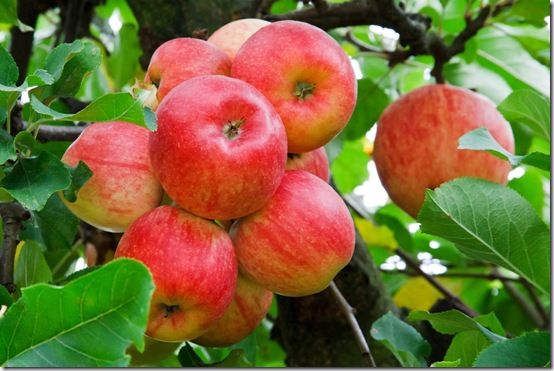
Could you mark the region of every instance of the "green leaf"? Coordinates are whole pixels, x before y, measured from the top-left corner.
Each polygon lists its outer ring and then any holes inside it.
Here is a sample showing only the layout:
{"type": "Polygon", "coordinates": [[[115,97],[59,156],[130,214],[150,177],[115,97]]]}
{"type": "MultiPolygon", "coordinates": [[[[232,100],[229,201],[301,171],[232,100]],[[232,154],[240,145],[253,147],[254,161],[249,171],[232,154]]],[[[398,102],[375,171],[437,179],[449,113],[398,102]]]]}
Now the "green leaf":
{"type": "Polygon", "coordinates": [[[502,147],[489,132],[487,128],[479,128],[465,134],[459,138],[459,144],[458,149],[471,150],[484,150],[502,159],[509,161],[511,165],[515,167],[524,164],[530,165],[546,171],[550,171],[550,156],[542,153],[536,152],[531,153],[524,156],[520,156],[514,155],[502,147]]]}
{"type": "Polygon", "coordinates": [[[456,359],[458,360],[450,361],[437,361],[430,365],[430,367],[441,368],[451,368],[460,367],[460,359],[456,359]]]}
{"type": "Polygon", "coordinates": [[[247,359],[245,355],[245,351],[241,349],[233,349],[226,358],[219,362],[214,363],[209,365],[210,367],[223,368],[251,367],[254,365],[247,359]]]}
{"type": "Polygon", "coordinates": [[[543,177],[540,171],[532,168],[526,168],[524,175],[518,178],[515,178],[509,181],[508,186],[516,191],[530,203],[536,211],[538,215],[542,215],[544,207],[549,207],[545,205],[545,193],[543,189],[543,177]]]}
{"type": "Polygon", "coordinates": [[[363,183],[363,182],[368,176],[367,168],[368,158],[367,154],[363,150],[363,144],[362,140],[357,140],[355,141],[344,141],[342,149],[337,157],[333,161],[331,164],[332,175],[336,185],[340,192],[344,194],[349,193],[357,186],[363,183]]]}
{"type": "Polygon", "coordinates": [[[28,154],[26,155],[32,155],[30,154],[36,155],[40,154],[42,151],[41,145],[30,132],[22,131],[17,134],[13,140],[13,147],[20,152],[28,154]]]}
{"type": "Polygon", "coordinates": [[[532,90],[516,90],[501,103],[499,104],[498,109],[509,122],[519,122],[528,126],[539,136],[550,141],[550,104],[549,99],[532,90]]]}
{"type": "Polygon", "coordinates": [[[184,367],[198,367],[205,366],[205,364],[202,360],[196,353],[190,344],[187,341],[184,346],[179,349],[178,358],[180,364],[184,367]]]}
{"type": "Polygon", "coordinates": [[[517,41],[498,30],[489,27],[481,30],[475,38],[478,47],[477,52],[477,61],[484,67],[489,69],[503,77],[513,89],[531,88],[548,97],[550,91],[549,87],[550,75],[549,69],[534,59],[517,41]]]}
{"type": "Polygon", "coordinates": [[[412,251],[413,247],[413,241],[412,236],[408,230],[400,220],[394,217],[382,212],[377,212],[374,216],[375,221],[380,225],[384,225],[392,231],[395,239],[399,246],[408,251],[412,251]]]}
{"type": "Polygon", "coordinates": [[[550,65],[550,33],[548,27],[539,28],[526,24],[509,25],[505,24],[496,23],[495,28],[501,31],[519,42],[521,46],[525,48],[535,59],[546,65],[550,65]]]}
{"type": "Polygon", "coordinates": [[[349,122],[341,134],[348,140],[353,140],[364,136],[367,131],[374,125],[383,111],[390,103],[390,99],[381,87],[369,79],[358,80],[358,90],[357,101],[355,109],[349,122]]]}
{"type": "MultiPolygon", "coordinates": [[[[93,101],[82,110],[74,114],[62,113],[55,110],[47,106],[34,96],[31,97],[31,106],[34,111],[50,119],[61,121],[79,121],[94,122],[123,121],[138,124],[142,126],[146,126],[145,117],[145,112],[142,107],[140,101],[136,100],[128,93],[110,93],[102,96],[93,101]]],[[[148,120],[152,120],[151,115],[148,120]]]]}
{"type": "Polygon", "coordinates": [[[3,285],[0,285],[0,307],[5,305],[6,306],[8,307],[12,305],[14,301],[13,302],[13,298],[7,290],[3,285]]]}
{"type": "Polygon", "coordinates": [[[7,24],[12,25],[17,23],[17,0],[2,0],[0,3],[0,23],[4,23],[7,24]]]}
{"type": "Polygon", "coordinates": [[[142,263],[128,259],[118,259],[97,270],[72,281],[63,287],[39,284],[22,290],[22,297],[11,307],[0,321],[0,365],[7,367],[115,367],[128,365],[130,357],[124,353],[133,342],[141,352],[144,347],[144,332],[147,322],[150,298],[154,287],[148,270],[142,263]]]}
{"type": "Polygon", "coordinates": [[[455,335],[445,355],[444,361],[449,362],[456,362],[459,364],[455,367],[471,367],[480,352],[492,343],[479,331],[464,331],[455,335]]]}
{"type": "Polygon", "coordinates": [[[547,332],[536,332],[532,333],[528,333],[516,338],[493,344],[480,353],[474,364],[475,367],[545,367],[551,362],[550,355],[550,334],[547,332]]]}
{"type": "Polygon", "coordinates": [[[61,76],[64,69],[65,64],[79,53],[84,49],[84,43],[80,40],[76,40],[71,43],[64,43],[59,45],[55,48],[51,52],[46,59],[44,65],[45,70],[51,75],[54,81],[58,81],[61,76]]]}
{"type": "Polygon", "coordinates": [[[78,165],[74,168],[68,167],[71,174],[71,184],[68,189],[63,191],[64,198],[70,202],[76,201],[76,197],[77,193],[82,186],[89,180],[93,173],[89,167],[83,161],[79,161],[78,165]]]}
{"type": "Polygon", "coordinates": [[[39,245],[31,241],[24,242],[24,244],[18,257],[14,273],[14,283],[20,288],[26,287],[41,282],[48,282],[52,280],[52,273],[44,257],[43,252],[39,245]]]}
{"type": "Polygon", "coordinates": [[[271,6],[270,11],[271,14],[284,14],[296,9],[298,3],[294,0],[279,0],[274,2],[271,6]]]}
{"type": "Polygon", "coordinates": [[[480,331],[486,338],[492,342],[503,341],[505,338],[491,331],[475,320],[469,317],[463,313],[457,310],[450,310],[448,311],[435,313],[431,313],[424,311],[415,311],[411,312],[407,319],[415,321],[427,320],[436,331],[445,334],[456,334],[464,331],[475,330],[480,331]]]}
{"type": "Polygon", "coordinates": [[[64,250],[69,250],[73,244],[77,231],[79,220],[70,212],[57,195],[53,194],[48,200],[44,208],[39,211],[31,211],[31,218],[23,223],[24,229],[21,234],[21,239],[27,241],[35,241],[45,246],[49,251],[64,250]]]}
{"type": "MultiPolygon", "coordinates": [[[[0,44],[0,84],[8,86],[14,86],[16,83],[19,75],[19,71],[17,65],[15,61],[9,52],[0,44]]],[[[2,5],[0,5],[0,14],[2,14],[2,5]]],[[[0,23],[2,23],[1,20],[0,18],[0,23]]]]}
{"type": "Polygon", "coordinates": [[[157,118],[155,112],[153,112],[150,108],[146,107],[144,107],[144,111],[145,125],[150,131],[156,131],[157,129],[157,118]]]}
{"type": "Polygon", "coordinates": [[[4,164],[9,160],[13,160],[17,159],[16,152],[13,143],[13,138],[4,130],[0,129],[0,165],[4,164]]]}
{"type": "Polygon", "coordinates": [[[13,197],[29,210],[39,210],[43,208],[50,196],[54,193],[65,189],[70,186],[71,182],[70,173],[62,162],[53,155],[47,152],[41,152],[37,157],[22,159],[18,162],[10,173],[5,178],[0,181],[0,185],[13,197]]]}
{"type": "Polygon", "coordinates": [[[427,365],[425,358],[430,354],[430,345],[413,327],[397,318],[390,311],[373,323],[370,333],[373,338],[383,343],[394,355],[403,367],[426,367],[427,365]]]}
{"type": "Polygon", "coordinates": [[[418,217],[423,232],[437,235],[453,242],[466,256],[500,265],[526,278],[544,292],[550,292],[550,234],[548,228],[539,218],[529,203],[516,192],[498,184],[479,179],[460,178],[444,184],[433,191],[427,190],[424,203],[418,217]]]}
{"type": "Polygon", "coordinates": [[[550,16],[550,4],[549,0],[518,0],[505,12],[500,14],[499,19],[507,19],[514,18],[518,21],[525,21],[526,23],[530,23],[538,27],[543,27],[545,24],[545,17],[550,16]]]}
{"type": "Polygon", "coordinates": [[[111,77],[114,84],[114,90],[118,91],[130,81],[134,77],[136,72],[139,67],[139,58],[142,52],[139,42],[137,31],[137,26],[131,23],[124,24],[115,38],[113,51],[107,59],[107,70],[111,77]]]}

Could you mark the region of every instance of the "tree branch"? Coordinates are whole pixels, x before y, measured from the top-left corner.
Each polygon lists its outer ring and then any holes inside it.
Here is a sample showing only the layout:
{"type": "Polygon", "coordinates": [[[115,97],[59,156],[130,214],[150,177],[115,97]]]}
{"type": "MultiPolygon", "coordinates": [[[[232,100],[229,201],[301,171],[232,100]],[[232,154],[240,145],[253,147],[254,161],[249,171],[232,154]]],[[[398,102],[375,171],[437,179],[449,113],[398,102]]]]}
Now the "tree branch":
{"type": "Polygon", "coordinates": [[[550,318],[548,314],[542,304],[533,286],[525,278],[521,277],[519,281],[520,281],[527,291],[532,300],[536,310],[542,320],[542,323],[539,327],[543,329],[548,329],[550,322],[550,318]]]}
{"type": "Polygon", "coordinates": [[[21,222],[30,217],[29,212],[22,207],[18,202],[11,202],[9,203],[0,203],[0,213],[4,226],[4,232],[2,248],[0,252],[0,264],[1,270],[0,277],[2,285],[11,293],[15,291],[16,288],[13,282],[14,268],[14,261],[16,249],[19,239],[19,234],[21,227],[21,222]]]}
{"type": "Polygon", "coordinates": [[[344,315],[351,328],[357,344],[363,357],[367,360],[369,367],[377,367],[374,360],[370,350],[369,346],[357,321],[355,317],[355,309],[351,307],[342,294],[334,282],[335,281],[331,281],[329,288],[336,299],[340,307],[341,311],[344,315]]]}
{"type": "MultiPolygon", "coordinates": [[[[520,281],[520,279],[511,277],[504,276],[498,273],[488,273],[466,272],[448,272],[441,274],[435,275],[435,277],[458,278],[469,278],[489,280],[497,280],[516,281],[520,281]]],[[[381,269],[381,272],[386,273],[391,273],[404,274],[414,276],[419,276],[418,272],[412,272],[405,270],[389,270],[381,269]]]]}

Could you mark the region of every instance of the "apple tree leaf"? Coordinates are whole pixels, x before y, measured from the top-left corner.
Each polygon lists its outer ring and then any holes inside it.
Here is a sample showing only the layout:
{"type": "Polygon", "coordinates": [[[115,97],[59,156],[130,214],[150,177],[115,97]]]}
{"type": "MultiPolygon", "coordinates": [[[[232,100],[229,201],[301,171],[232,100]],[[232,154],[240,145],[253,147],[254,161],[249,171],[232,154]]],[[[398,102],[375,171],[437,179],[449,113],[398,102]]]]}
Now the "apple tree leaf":
{"type": "Polygon", "coordinates": [[[475,367],[501,367],[505,368],[532,367],[545,367],[551,362],[550,355],[550,334],[547,332],[534,332],[525,334],[521,336],[501,342],[492,344],[479,354],[473,365],[475,367]]]}
{"type": "Polygon", "coordinates": [[[519,122],[524,124],[533,130],[535,134],[547,140],[550,140],[550,102],[547,98],[533,90],[527,89],[515,90],[512,94],[511,94],[502,102],[498,105],[498,109],[509,122],[519,122]]]}
{"type": "Polygon", "coordinates": [[[14,270],[14,283],[20,288],[26,287],[36,283],[44,282],[48,282],[52,280],[52,273],[46,261],[41,246],[32,241],[26,241],[21,248],[14,270]]]}
{"type": "Polygon", "coordinates": [[[146,326],[150,299],[154,287],[150,273],[142,263],[129,259],[117,259],[90,273],[71,281],[63,287],[39,284],[23,289],[21,298],[9,308],[5,315],[0,320],[0,365],[7,367],[111,367],[126,366],[131,358],[124,352],[133,342],[141,352],[144,347],[144,331],[146,326]]]}

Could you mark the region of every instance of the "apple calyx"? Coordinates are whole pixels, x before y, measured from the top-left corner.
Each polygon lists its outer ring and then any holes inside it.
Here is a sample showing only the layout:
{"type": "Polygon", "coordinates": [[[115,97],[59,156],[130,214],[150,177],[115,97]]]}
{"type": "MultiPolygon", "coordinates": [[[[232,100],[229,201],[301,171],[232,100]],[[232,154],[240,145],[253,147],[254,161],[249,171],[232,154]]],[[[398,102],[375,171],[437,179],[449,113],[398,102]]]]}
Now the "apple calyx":
{"type": "Polygon", "coordinates": [[[315,84],[310,83],[301,81],[297,83],[294,91],[294,95],[298,98],[302,100],[306,100],[307,99],[313,94],[313,90],[315,89],[315,84]]]}
{"type": "Polygon", "coordinates": [[[223,132],[226,137],[231,140],[238,136],[240,132],[239,129],[244,122],[246,120],[242,119],[230,121],[226,124],[225,124],[223,128],[223,132]]]}
{"type": "Polygon", "coordinates": [[[157,82],[147,82],[136,80],[135,84],[132,86],[131,91],[132,96],[140,101],[144,107],[148,107],[154,112],[159,104],[157,97],[157,92],[158,86],[157,82]]]}
{"type": "Polygon", "coordinates": [[[287,158],[291,160],[293,160],[301,157],[301,154],[291,153],[287,153],[287,158]]]}
{"type": "Polygon", "coordinates": [[[168,318],[170,315],[179,310],[179,305],[169,305],[162,303],[161,306],[163,307],[164,313],[164,318],[168,318]]]}

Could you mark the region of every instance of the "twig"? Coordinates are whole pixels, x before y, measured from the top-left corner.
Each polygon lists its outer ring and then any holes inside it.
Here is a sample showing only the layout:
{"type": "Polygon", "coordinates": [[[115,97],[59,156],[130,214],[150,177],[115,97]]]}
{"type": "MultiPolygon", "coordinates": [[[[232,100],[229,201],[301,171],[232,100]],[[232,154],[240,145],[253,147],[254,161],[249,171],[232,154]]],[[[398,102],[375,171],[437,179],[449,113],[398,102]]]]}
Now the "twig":
{"type": "Polygon", "coordinates": [[[537,312],[542,320],[542,325],[538,326],[541,328],[546,329],[550,326],[550,318],[548,314],[542,304],[534,288],[525,278],[521,277],[520,281],[527,291],[534,305],[537,312]]]}
{"type": "Polygon", "coordinates": [[[29,212],[22,207],[18,202],[11,202],[9,203],[0,203],[0,214],[2,218],[4,226],[4,232],[2,248],[0,252],[0,264],[1,270],[0,277],[2,285],[4,285],[9,292],[14,292],[16,288],[13,282],[14,266],[14,260],[22,221],[30,217],[29,212]]]}
{"type": "MultiPolygon", "coordinates": [[[[466,272],[448,272],[441,274],[435,275],[435,277],[454,277],[471,278],[489,280],[496,280],[519,281],[519,278],[509,277],[496,273],[488,273],[466,272]]],[[[386,273],[394,273],[418,276],[417,272],[412,272],[404,270],[389,270],[381,269],[381,272],[386,273]]]]}
{"type": "Polygon", "coordinates": [[[357,321],[355,317],[355,310],[350,305],[344,297],[334,282],[332,281],[329,287],[332,293],[338,302],[340,308],[351,328],[357,344],[363,357],[367,360],[369,367],[377,367],[374,360],[370,350],[369,346],[357,321]]]}
{"type": "Polygon", "coordinates": [[[426,280],[442,294],[458,309],[466,314],[471,317],[475,317],[479,314],[460,300],[461,299],[452,293],[446,288],[433,276],[429,275],[422,270],[420,266],[419,262],[405,252],[401,248],[396,248],[395,253],[403,259],[407,266],[414,270],[426,280]]]}

